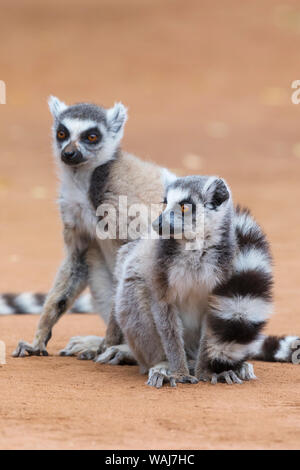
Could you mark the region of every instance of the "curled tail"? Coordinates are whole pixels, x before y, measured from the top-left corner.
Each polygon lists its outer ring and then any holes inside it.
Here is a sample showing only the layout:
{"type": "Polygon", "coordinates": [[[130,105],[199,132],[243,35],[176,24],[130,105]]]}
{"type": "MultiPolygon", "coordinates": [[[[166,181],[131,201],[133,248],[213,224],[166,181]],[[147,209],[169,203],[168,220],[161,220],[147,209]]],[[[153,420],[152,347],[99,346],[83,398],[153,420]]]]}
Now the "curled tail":
{"type": "Polygon", "coordinates": [[[256,351],[252,355],[252,359],[271,362],[287,362],[296,364],[300,364],[300,337],[294,336],[280,336],[262,335],[258,341],[256,351]]]}
{"type": "MultiPolygon", "coordinates": [[[[255,266],[256,271],[268,277],[270,282],[272,281],[272,262],[267,239],[260,227],[252,217],[249,211],[238,206],[235,215],[236,235],[238,244],[240,251],[240,263],[245,270],[250,265],[255,266]]],[[[275,336],[260,334],[253,345],[251,357],[258,360],[276,362],[287,362],[300,363],[300,338],[296,336],[275,336]],[[298,353],[299,359],[297,358],[298,353]]],[[[263,279],[260,279],[259,285],[265,297],[266,291],[263,279]]],[[[271,298],[271,291],[268,299],[270,306],[271,298]]],[[[258,310],[255,315],[259,315],[258,310]]]]}
{"type": "MultiPolygon", "coordinates": [[[[0,315],[23,314],[40,314],[42,311],[46,296],[46,294],[38,293],[25,292],[20,294],[12,293],[8,293],[0,294],[0,315]]],[[[70,311],[73,313],[88,313],[93,311],[92,303],[90,294],[83,294],[78,297],[70,311]]]]}

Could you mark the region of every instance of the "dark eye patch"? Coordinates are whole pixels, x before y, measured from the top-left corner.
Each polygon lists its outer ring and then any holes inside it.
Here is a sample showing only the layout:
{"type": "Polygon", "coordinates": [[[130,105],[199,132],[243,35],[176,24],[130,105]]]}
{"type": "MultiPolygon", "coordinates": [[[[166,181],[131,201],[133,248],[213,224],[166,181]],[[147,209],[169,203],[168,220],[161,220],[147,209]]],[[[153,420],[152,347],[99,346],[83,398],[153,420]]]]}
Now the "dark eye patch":
{"type": "Polygon", "coordinates": [[[80,137],[83,142],[90,144],[96,144],[100,142],[102,138],[102,135],[97,127],[93,127],[95,128],[91,128],[83,132],[80,137]],[[88,138],[92,136],[97,138],[90,140],[88,138]]]}
{"type": "Polygon", "coordinates": [[[59,124],[59,125],[56,132],[56,137],[58,142],[62,142],[69,138],[70,133],[69,132],[67,128],[62,124],[59,124]]]}
{"type": "Polygon", "coordinates": [[[183,206],[184,205],[190,205],[193,209],[193,211],[196,207],[196,204],[189,198],[187,199],[185,199],[180,202],[179,205],[183,206]]]}
{"type": "Polygon", "coordinates": [[[188,198],[183,200],[178,204],[181,206],[183,206],[188,205],[192,210],[192,214],[195,215],[196,211],[196,204],[191,200],[193,199],[188,198]]]}

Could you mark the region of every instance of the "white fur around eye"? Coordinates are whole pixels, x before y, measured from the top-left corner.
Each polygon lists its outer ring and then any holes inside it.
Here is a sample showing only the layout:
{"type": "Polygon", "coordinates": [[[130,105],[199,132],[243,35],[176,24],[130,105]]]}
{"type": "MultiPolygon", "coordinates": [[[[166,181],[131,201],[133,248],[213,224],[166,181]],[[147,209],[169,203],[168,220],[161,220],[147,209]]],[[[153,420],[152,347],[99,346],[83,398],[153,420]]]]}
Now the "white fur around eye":
{"type": "Polygon", "coordinates": [[[183,188],[177,187],[179,188],[171,188],[168,192],[167,198],[168,200],[168,206],[171,207],[174,205],[179,203],[184,200],[188,198],[189,194],[190,193],[186,190],[181,189],[183,188]]]}
{"type": "Polygon", "coordinates": [[[102,135],[105,131],[105,130],[104,126],[92,120],[85,120],[69,118],[64,118],[61,122],[68,130],[70,134],[71,141],[75,141],[79,139],[81,134],[87,130],[91,128],[97,127],[99,128],[102,135]]]}

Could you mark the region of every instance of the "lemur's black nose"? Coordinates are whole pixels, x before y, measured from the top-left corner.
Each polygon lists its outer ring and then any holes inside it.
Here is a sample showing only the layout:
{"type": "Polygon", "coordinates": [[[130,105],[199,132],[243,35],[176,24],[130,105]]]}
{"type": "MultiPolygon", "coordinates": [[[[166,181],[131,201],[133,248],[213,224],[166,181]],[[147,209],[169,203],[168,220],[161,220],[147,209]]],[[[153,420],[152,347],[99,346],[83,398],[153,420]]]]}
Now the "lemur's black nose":
{"type": "Polygon", "coordinates": [[[64,150],[63,155],[65,158],[69,158],[74,156],[76,152],[73,150],[71,151],[65,151],[64,150]]]}
{"type": "Polygon", "coordinates": [[[73,144],[66,146],[66,148],[62,151],[61,156],[62,161],[67,164],[70,165],[75,165],[83,162],[84,161],[83,157],[81,153],[73,144]]]}
{"type": "Polygon", "coordinates": [[[162,234],[162,214],[160,214],[160,216],[153,222],[152,226],[155,231],[161,236],[162,234]]]}
{"type": "Polygon", "coordinates": [[[164,236],[170,235],[173,239],[175,231],[174,224],[174,213],[175,212],[171,211],[168,218],[164,220],[163,221],[163,216],[162,214],[154,221],[152,225],[154,230],[161,236],[166,235],[164,236]]]}

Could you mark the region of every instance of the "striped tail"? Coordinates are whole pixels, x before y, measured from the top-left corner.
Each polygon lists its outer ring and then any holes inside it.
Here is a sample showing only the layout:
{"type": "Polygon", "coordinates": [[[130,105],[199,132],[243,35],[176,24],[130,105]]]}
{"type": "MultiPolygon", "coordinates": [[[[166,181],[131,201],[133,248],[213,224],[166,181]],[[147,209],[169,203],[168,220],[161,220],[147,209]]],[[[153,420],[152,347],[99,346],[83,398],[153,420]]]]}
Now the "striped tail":
{"type": "Polygon", "coordinates": [[[278,336],[262,335],[257,345],[257,349],[253,355],[252,354],[252,359],[271,362],[287,362],[296,364],[300,364],[300,337],[294,336],[278,336]]]}
{"type": "MultiPolygon", "coordinates": [[[[40,314],[42,311],[46,296],[46,294],[38,293],[25,292],[17,294],[13,293],[8,293],[0,294],[0,315],[23,314],[40,314]]],[[[93,311],[91,296],[90,294],[83,294],[78,297],[73,306],[70,312],[75,313],[89,313],[93,311]]]]}
{"type": "MultiPolygon", "coordinates": [[[[259,226],[252,217],[249,211],[238,206],[236,209],[235,221],[236,225],[236,234],[239,247],[242,254],[244,251],[243,262],[244,267],[245,265],[257,262],[256,268],[261,272],[264,271],[268,273],[268,266],[271,271],[271,259],[267,239],[259,226]]],[[[297,336],[275,336],[260,334],[255,344],[255,349],[252,349],[251,358],[256,360],[276,362],[292,362],[296,364],[300,364],[300,338],[297,336]]],[[[259,287],[263,289],[263,282],[261,282],[259,287]]]]}

